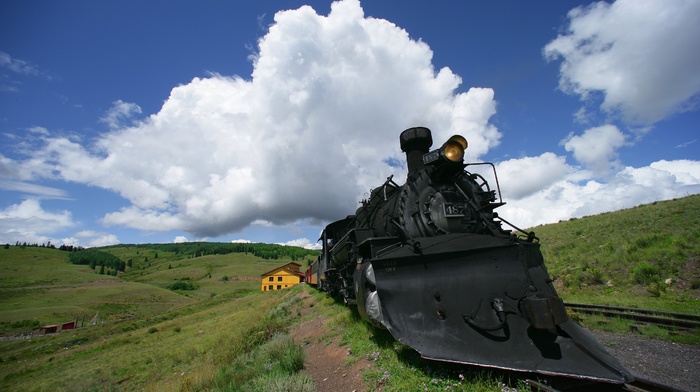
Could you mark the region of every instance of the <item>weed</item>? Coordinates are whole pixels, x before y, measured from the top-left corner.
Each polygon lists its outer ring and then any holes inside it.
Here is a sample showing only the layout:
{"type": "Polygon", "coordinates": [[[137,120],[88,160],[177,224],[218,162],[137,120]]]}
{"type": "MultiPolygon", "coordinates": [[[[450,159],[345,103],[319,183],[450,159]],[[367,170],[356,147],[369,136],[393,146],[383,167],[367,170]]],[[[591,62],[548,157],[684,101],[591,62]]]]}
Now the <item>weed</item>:
{"type": "Polygon", "coordinates": [[[264,375],[253,380],[247,385],[247,390],[255,392],[312,392],[316,390],[314,382],[308,375],[299,373],[291,375],[282,375],[273,373],[271,374],[264,375]]]}
{"type": "Polygon", "coordinates": [[[666,292],[666,287],[667,287],[665,283],[658,280],[647,285],[646,290],[646,291],[654,297],[659,297],[666,292]]]}
{"type": "Polygon", "coordinates": [[[635,282],[644,285],[650,285],[660,280],[660,274],[659,267],[651,265],[645,262],[641,262],[634,267],[632,271],[633,277],[635,282]]]}

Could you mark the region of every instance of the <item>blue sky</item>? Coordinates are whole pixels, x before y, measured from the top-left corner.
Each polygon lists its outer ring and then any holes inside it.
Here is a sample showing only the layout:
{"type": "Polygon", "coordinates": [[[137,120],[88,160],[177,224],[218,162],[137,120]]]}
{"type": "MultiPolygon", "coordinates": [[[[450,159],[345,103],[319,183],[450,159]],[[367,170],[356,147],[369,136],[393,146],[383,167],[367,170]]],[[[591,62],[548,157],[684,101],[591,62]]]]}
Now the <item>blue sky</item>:
{"type": "Polygon", "coordinates": [[[194,240],[314,244],[323,225],[353,213],[362,197],[392,174],[400,184],[406,176],[397,136],[407,127],[428,126],[438,144],[454,133],[462,134],[471,142],[466,159],[496,163],[504,202],[499,215],[523,227],[631,207],[639,204],[700,193],[700,95],[700,28],[694,19],[700,12],[700,1],[624,0],[613,2],[561,1],[527,2],[401,1],[293,1],[61,2],[29,0],[0,2],[0,242],[68,243],[85,246],[194,240]]]}

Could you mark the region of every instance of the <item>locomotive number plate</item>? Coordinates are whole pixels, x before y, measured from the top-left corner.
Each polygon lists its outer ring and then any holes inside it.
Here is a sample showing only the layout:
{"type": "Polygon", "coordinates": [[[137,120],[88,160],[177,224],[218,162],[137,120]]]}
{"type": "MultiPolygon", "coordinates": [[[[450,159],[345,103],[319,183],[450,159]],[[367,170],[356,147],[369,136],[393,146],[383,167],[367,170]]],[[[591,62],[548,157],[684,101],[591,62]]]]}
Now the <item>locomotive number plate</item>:
{"type": "Polygon", "coordinates": [[[467,206],[463,204],[444,203],[443,205],[445,217],[464,217],[465,215],[467,206]]]}

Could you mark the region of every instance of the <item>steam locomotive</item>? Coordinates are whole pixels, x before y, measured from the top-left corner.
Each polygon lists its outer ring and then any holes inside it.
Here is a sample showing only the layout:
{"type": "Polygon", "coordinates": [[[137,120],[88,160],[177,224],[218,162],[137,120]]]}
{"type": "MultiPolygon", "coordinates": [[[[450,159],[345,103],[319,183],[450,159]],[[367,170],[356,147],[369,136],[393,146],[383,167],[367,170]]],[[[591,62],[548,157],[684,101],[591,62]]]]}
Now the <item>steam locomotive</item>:
{"type": "Polygon", "coordinates": [[[489,163],[464,163],[464,153],[468,145],[464,137],[455,134],[439,148],[431,150],[432,136],[428,128],[414,127],[400,133],[400,146],[406,155],[408,174],[405,184],[399,185],[390,177],[380,187],[373,189],[354,214],[325,226],[321,236],[322,252],[306,272],[307,282],[357,307],[359,314],[377,327],[388,329],[395,339],[413,348],[426,359],[622,384],[632,380],[633,376],[586,331],[568,317],[563,302],[554,289],[539,248],[539,239],[532,232],[526,233],[499,217],[494,210],[503,204],[494,167],[489,163]],[[465,170],[476,165],[490,165],[494,174],[496,189],[492,189],[483,176],[465,170]],[[504,223],[514,230],[504,230],[504,223]]]}

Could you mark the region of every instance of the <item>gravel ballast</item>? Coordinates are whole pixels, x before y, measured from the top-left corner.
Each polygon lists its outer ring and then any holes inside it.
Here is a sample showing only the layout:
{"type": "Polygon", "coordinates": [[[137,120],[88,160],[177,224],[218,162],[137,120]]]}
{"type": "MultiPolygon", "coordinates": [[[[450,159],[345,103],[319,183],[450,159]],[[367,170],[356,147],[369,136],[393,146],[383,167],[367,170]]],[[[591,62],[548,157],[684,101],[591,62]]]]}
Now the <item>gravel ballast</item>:
{"type": "Polygon", "coordinates": [[[646,338],[636,334],[618,334],[602,331],[595,331],[589,330],[607,350],[613,355],[631,372],[690,392],[700,392],[700,346],[682,344],[654,339],[646,338]]]}

